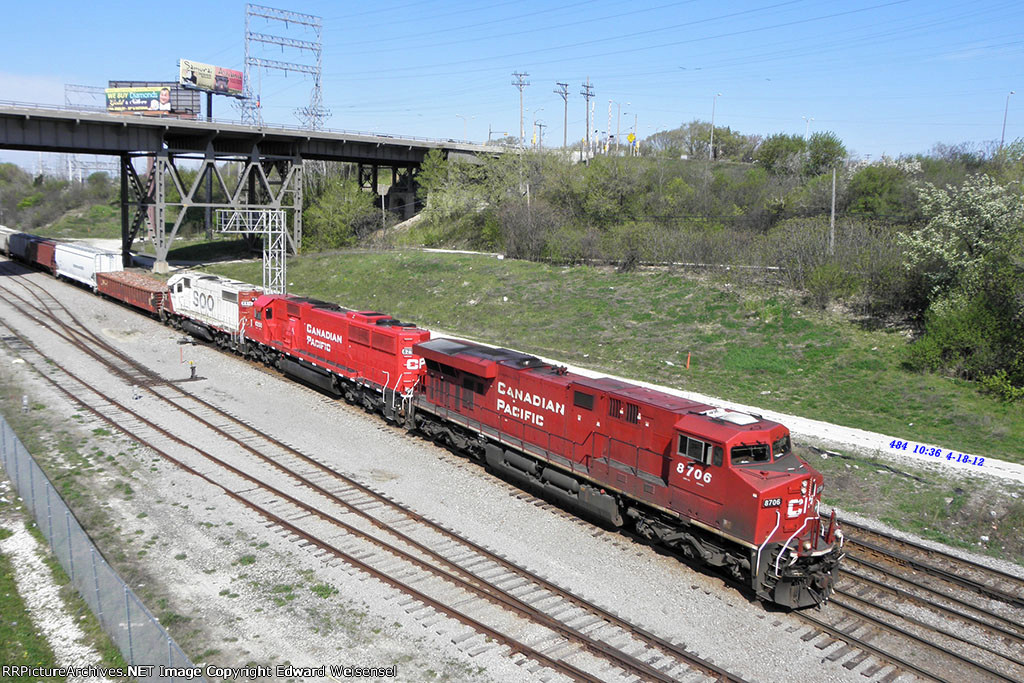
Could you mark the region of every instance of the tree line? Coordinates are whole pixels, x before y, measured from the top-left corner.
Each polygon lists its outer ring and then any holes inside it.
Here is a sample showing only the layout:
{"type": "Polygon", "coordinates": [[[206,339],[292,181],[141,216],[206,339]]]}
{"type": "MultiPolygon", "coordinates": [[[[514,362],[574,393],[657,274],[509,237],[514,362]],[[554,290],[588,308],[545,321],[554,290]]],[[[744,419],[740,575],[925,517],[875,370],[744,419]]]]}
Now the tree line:
{"type": "Polygon", "coordinates": [[[438,154],[429,154],[417,178],[427,203],[420,224],[403,238],[407,242],[501,251],[511,257],[567,263],[611,262],[626,270],[642,264],[696,263],[779,268],[779,278],[821,308],[837,302],[869,324],[907,326],[915,333],[906,355],[906,366],[967,379],[1006,400],[1024,400],[1024,197],[1024,140],[1002,148],[937,145],[927,154],[851,162],[842,141],[831,131],[804,138],[783,133],[762,139],[715,127],[713,155],[709,152],[710,126],[695,122],[654,134],[641,143],[641,157],[599,156],[582,165],[563,153],[510,153],[478,163],[448,162],[438,154]],[[834,182],[836,216],[834,234],[830,229],[834,182]]]}

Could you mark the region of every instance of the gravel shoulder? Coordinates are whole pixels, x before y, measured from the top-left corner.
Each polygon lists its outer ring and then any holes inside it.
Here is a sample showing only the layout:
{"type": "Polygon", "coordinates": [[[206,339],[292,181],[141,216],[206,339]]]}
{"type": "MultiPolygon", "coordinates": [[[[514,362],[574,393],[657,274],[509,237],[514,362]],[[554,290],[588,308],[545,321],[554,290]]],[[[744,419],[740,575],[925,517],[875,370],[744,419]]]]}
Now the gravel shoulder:
{"type": "MultiPolygon", "coordinates": [[[[10,535],[0,541],[0,553],[9,558],[17,588],[35,628],[46,639],[53,653],[55,666],[80,668],[98,667],[103,664],[101,656],[87,641],[87,637],[61,596],[60,588],[42,558],[50,552],[25,527],[25,518],[21,510],[5,507],[5,520],[0,524],[10,535]]],[[[0,492],[5,498],[13,493],[7,480],[3,478],[0,492]]],[[[102,683],[110,683],[107,677],[95,677],[88,679],[102,683]]],[[[86,679],[80,677],[68,677],[68,683],[78,683],[86,679]]]]}

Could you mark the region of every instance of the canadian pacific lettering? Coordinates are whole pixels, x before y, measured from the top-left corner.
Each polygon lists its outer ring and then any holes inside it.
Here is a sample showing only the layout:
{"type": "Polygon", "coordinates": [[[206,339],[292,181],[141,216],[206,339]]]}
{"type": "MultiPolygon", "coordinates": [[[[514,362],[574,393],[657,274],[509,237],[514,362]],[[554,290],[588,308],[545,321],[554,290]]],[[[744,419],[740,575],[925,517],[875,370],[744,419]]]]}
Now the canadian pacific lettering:
{"type": "Polygon", "coordinates": [[[540,427],[544,427],[544,415],[518,404],[525,404],[556,415],[565,415],[565,405],[521,389],[510,387],[503,382],[498,381],[498,394],[514,401],[510,402],[502,398],[497,399],[497,411],[540,427]]]}

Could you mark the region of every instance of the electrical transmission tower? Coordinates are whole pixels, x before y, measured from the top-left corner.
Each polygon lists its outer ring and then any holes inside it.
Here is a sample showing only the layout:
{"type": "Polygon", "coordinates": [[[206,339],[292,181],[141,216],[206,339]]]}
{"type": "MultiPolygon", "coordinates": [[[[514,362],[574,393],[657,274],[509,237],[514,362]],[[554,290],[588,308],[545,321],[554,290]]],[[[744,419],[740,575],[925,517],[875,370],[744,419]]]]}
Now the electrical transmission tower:
{"type": "MultiPolygon", "coordinates": [[[[65,96],[65,107],[69,109],[106,111],[106,101],[105,88],[98,86],[93,86],[73,84],[65,84],[64,88],[65,96]]],[[[113,176],[118,172],[117,160],[111,161],[110,157],[98,158],[87,160],[81,155],[63,155],[62,167],[66,165],[67,180],[76,179],[81,182],[84,176],[96,171],[105,172],[113,176]]]]}
{"type": "Polygon", "coordinates": [[[322,129],[324,120],[331,114],[323,105],[322,84],[322,17],[251,4],[247,4],[245,16],[245,45],[244,84],[246,99],[242,100],[242,124],[260,125],[262,121],[260,95],[260,87],[253,91],[251,73],[254,66],[261,74],[263,69],[272,69],[285,72],[293,72],[311,75],[313,82],[309,106],[296,109],[296,114],[307,128],[315,130],[322,129]],[[255,54],[261,44],[291,48],[311,53],[313,63],[297,62],[287,62],[265,58],[255,54]],[[314,35],[313,41],[289,36],[273,35],[251,30],[252,19],[260,19],[270,22],[280,22],[287,30],[294,25],[303,29],[311,29],[314,35]]]}
{"type": "Polygon", "coordinates": [[[555,82],[558,87],[553,93],[560,95],[563,99],[564,105],[563,136],[563,148],[567,148],[567,111],[568,87],[567,83],[555,82]]]}
{"type": "Polygon", "coordinates": [[[583,96],[586,102],[586,152],[587,158],[589,161],[590,149],[590,100],[595,96],[588,76],[587,82],[581,86],[580,94],[583,96]]]}
{"type": "Polygon", "coordinates": [[[517,79],[511,82],[519,90],[520,100],[520,143],[521,147],[525,147],[525,136],[523,112],[523,88],[531,84],[529,82],[524,80],[530,74],[514,72],[512,75],[517,79]]]}
{"type": "Polygon", "coordinates": [[[70,84],[65,84],[64,88],[65,94],[65,105],[67,108],[96,110],[105,111],[106,106],[105,91],[104,87],[70,84]]]}

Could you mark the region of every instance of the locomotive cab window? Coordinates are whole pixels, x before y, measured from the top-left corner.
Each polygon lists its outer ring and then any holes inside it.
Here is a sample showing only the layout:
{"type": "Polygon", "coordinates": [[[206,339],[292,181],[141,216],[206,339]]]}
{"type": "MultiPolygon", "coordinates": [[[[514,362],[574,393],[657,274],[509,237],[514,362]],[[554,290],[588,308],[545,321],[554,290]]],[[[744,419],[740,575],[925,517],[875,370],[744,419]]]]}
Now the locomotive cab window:
{"type": "MultiPolygon", "coordinates": [[[[712,461],[712,445],[703,441],[680,434],[679,437],[678,454],[700,463],[709,465],[712,461]]],[[[720,463],[720,459],[716,457],[716,464],[720,463]]]]}
{"type": "Polygon", "coordinates": [[[775,441],[772,447],[772,455],[776,460],[789,453],[791,449],[790,437],[787,433],[787,435],[775,441]]]}
{"type": "Polygon", "coordinates": [[[756,463],[766,463],[771,462],[771,457],[768,444],[751,444],[747,445],[734,446],[731,450],[731,463],[735,465],[742,465],[756,463]]]}
{"type": "Polygon", "coordinates": [[[254,316],[256,320],[260,320],[263,318],[261,317],[262,311],[258,308],[255,312],[254,316]]]}
{"type": "Polygon", "coordinates": [[[267,309],[266,307],[266,320],[271,320],[273,317],[273,309],[268,307],[267,309]]]}

